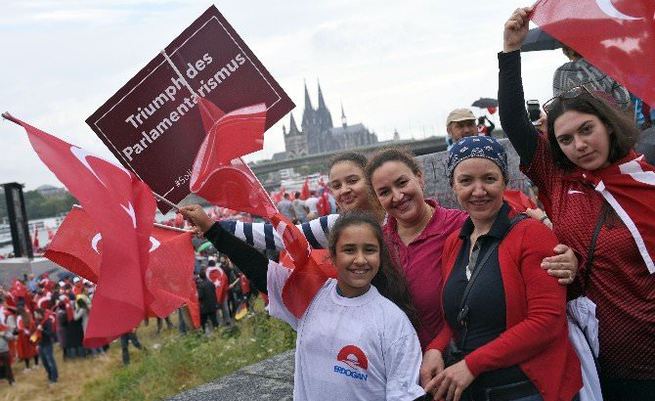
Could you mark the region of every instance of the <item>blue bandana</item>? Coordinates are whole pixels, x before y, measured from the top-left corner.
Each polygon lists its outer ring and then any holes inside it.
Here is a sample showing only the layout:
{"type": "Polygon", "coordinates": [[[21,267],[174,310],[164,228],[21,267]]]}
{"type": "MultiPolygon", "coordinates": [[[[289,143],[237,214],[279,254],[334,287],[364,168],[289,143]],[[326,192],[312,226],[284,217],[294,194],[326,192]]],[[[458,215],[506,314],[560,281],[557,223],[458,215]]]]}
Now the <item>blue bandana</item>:
{"type": "Polygon", "coordinates": [[[452,179],[454,170],[459,163],[470,158],[484,158],[493,161],[500,169],[507,182],[507,156],[504,147],[493,138],[488,136],[472,136],[463,138],[456,142],[449,151],[448,166],[448,177],[452,179]]]}

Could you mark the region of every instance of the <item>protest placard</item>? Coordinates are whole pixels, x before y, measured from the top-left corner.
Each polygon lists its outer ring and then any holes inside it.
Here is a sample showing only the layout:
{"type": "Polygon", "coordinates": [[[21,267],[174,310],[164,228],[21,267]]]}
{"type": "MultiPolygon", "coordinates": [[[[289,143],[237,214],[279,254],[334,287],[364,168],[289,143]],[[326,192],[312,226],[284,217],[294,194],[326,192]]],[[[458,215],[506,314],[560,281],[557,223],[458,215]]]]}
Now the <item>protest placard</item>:
{"type": "MultiPolygon", "coordinates": [[[[199,109],[198,98],[205,97],[226,112],[261,103],[266,105],[266,130],[296,106],[287,95],[215,6],[211,6],[94,113],[86,121],[122,164],[131,170],[151,187],[153,191],[176,203],[189,194],[189,180],[194,159],[205,136],[199,109]]],[[[171,207],[160,201],[157,206],[164,214],[171,207]]]]}

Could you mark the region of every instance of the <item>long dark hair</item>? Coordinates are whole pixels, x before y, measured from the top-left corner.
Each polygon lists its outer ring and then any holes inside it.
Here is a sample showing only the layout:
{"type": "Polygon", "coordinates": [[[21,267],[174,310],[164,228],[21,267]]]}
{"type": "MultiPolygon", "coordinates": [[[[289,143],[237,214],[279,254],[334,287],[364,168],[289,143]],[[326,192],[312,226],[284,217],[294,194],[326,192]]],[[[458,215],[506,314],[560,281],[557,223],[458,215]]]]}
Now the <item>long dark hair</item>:
{"type": "Polygon", "coordinates": [[[575,164],[568,159],[561,149],[557,141],[554,128],[555,120],[567,111],[575,111],[596,116],[605,126],[610,137],[608,161],[613,163],[625,157],[634,146],[640,134],[635,124],[620,112],[602,100],[588,93],[583,93],[573,98],[560,98],[553,101],[548,113],[548,139],[555,164],[565,170],[571,170],[575,168],[575,164]]]}
{"type": "Polygon", "coordinates": [[[375,286],[379,293],[390,300],[402,310],[408,317],[414,327],[418,329],[419,321],[416,310],[412,302],[404,275],[393,261],[385,244],[381,227],[372,214],[366,212],[356,211],[351,211],[345,213],[339,217],[330,231],[329,244],[329,251],[333,261],[336,256],[336,245],[339,238],[344,229],[352,226],[367,225],[373,232],[378,242],[380,251],[380,265],[377,273],[370,283],[375,286]]]}

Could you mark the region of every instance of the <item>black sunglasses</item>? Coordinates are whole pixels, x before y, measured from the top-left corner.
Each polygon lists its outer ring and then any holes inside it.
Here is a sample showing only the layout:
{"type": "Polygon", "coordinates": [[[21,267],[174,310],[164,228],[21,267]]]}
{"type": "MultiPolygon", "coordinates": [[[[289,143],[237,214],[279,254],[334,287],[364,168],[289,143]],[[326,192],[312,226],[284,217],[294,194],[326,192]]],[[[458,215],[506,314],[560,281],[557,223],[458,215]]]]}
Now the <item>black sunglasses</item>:
{"type": "Polygon", "coordinates": [[[555,101],[563,99],[571,99],[576,98],[584,94],[586,94],[592,97],[595,97],[591,90],[584,84],[582,85],[576,86],[562,92],[558,95],[550,99],[544,103],[543,108],[544,111],[547,115],[553,107],[555,101]]]}

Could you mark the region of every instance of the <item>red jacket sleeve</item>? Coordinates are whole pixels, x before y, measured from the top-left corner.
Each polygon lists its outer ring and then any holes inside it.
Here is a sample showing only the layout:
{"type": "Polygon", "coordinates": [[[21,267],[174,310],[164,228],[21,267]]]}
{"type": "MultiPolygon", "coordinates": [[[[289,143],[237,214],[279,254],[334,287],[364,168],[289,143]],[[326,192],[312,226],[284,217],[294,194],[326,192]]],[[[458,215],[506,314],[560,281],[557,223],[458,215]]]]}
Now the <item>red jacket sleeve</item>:
{"type": "Polygon", "coordinates": [[[563,332],[566,337],[566,290],[564,286],[559,285],[556,279],[550,276],[540,266],[542,259],[547,256],[551,256],[557,240],[551,230],[534,220],[528,219],[516,226],[503,241],[505,246],[498,250],[503,281],[510,283],[522,283],[524,287],[525,301],[518,298],[523,291],[519,288],[505,288],[506,295],[508,329],[496,339],[481,347],[465,357],[467,365],[474,375],[495,369],[517,365],[530,359],[560,339],[563,332]],[[527,313],[522,319],[515,315],[526,307],[527,302],[527,313]],[[520,274],[520,280],[511,280],[509,275],[520,274]]]}

